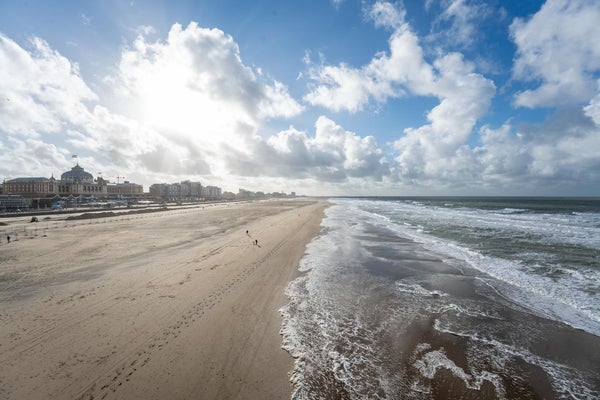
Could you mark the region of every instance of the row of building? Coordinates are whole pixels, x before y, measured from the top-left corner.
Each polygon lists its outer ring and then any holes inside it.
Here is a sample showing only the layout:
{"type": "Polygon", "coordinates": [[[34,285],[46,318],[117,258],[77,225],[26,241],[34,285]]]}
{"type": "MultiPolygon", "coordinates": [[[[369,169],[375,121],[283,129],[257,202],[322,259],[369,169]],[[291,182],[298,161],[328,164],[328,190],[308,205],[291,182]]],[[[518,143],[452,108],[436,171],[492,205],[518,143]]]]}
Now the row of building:
{"type": "Polygon", "coordinates": [[[61,174],[60,179],[56,179],[53,175],[49,178],[43,177],[21,177],[4,181],[0,187],[0,210],[31,208],[38,209],[66,205],[70,206],[107,200],[125,200],[129,201],[152,200],[161,202],[174,201],[198,201],[206,199],[215,200],[220,198],[222,189],[212,186],[204,187],[198,182],[187,181],[175,184],[155,184],[151,186],[150,193],[145,193],[142,185],[127,181],[114,183],[100,177],[95,178],[91,173],[87,172],[77,163],[72,169],[61,174]]]}
{"type": "Polygon", "coordinates": [[[133,202],[143,200],[163,203],[170,202],[185,202],[245,199],[257,199],[269,197],[287,197],[282,193],[275,193],[267,194],[239,189],[239,193],[223,192],[218,186],[203,186],[200,182],[184,181],[177,183],[160,183],[151,185],[147,194],[143,190],[143,186],[132,182],[114,183],[99,177],[95,178],[77,163],[71,170],[63,173],[59,179],[55,179],[53,175],[49,178],[41,177],[27,177],[5,180],[0,187],[0,210],[9,210],[33,208],[35,209],[86,204],[112,199],[133,202]]]}
{"type": "Polygon", "coordinates": [[[221,188],[214,186],[202,186],[200,182],[183,181],[178,183],[166,183],[154,184],[150,186],[149,193],[151,197],[165,201],[189,201],[212,200],[218,200],[223,198],[223,196],[221,188]]]}
{"type": "Polygon", "coordinates": [[[127,181],[120,183],[112,183],[100,177],[94,179],[93,175],[87,172],[77,164],[69,171],[62,174],[60,180],[55,179],[53,175],[49,178],[41,177],[29,177],[17,178],[6,181],[2,184],[3,194],[13,194],[28,198],[33,198],[61,196],[80,196],[78,195],[90,196],[94,195],[99,197],[122,196],[133,196],[143,194],[143,186],[127,181]]]}

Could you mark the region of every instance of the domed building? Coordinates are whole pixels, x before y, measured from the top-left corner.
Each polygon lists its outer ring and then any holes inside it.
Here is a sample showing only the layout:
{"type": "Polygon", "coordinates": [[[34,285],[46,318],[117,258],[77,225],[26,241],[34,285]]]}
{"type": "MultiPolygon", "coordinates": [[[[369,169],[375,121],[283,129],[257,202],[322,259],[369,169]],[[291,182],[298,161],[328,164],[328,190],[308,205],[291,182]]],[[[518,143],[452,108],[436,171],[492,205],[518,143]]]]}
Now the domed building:
{"type": "Polygon", "coordinates": [[[93,175],[87,172],[77,163],[71,170],[63,173],[58,184],[58,192],[60,196],[77,195],[82,195],[86,196],[93,195],[104,195],[107,193],[106,184],[100,177],[98,180],[94,181],[93,175]]]}
{"type": "Polygon", "coordinates": [[[84,169],[77,164],[77,165],[73,167],[70,171],[64,172],[61,176],[61,183],[86,183],[93,184],[94,180],[93,175],[89,173],[84,171],[84,169]]]}
{"type": "Polygon", "coordinates": [[[123,183],[112,183],[100,177],[96,179],[77,164],[69,171],[62,174],[58,187],[60,196],[64,196],[73,195],[78,196],[119,197],[124,196],[141,195],[143,192],[143,186],[127,181],[123,183]]]}

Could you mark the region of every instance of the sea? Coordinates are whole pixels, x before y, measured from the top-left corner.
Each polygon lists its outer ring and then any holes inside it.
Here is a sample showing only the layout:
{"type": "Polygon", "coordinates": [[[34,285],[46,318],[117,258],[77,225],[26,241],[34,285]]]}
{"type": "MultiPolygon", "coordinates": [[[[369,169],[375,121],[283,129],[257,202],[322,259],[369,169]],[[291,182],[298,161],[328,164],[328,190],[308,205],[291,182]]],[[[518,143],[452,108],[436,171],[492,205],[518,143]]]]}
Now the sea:
{"type": "Polygon", "coordinates": [[[284,348],[296,359],[292,377],[295,399],[600,399],[600,198],[559,198],[387,197],[383,198],[330,198],[320,233],[308,246],[300,267],[303,274],[288,285],[289,304],[282,308],[284,348]]]}

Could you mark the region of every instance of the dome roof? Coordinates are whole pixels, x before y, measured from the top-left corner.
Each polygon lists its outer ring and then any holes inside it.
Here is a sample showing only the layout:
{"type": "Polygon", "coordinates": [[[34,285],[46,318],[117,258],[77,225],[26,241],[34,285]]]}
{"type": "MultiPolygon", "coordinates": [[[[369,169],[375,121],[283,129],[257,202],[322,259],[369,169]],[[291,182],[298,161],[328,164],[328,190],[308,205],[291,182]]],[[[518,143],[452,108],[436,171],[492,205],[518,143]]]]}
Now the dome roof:
{"type": "Polygon", "coordinates": [[[84,171],[84,169],[77,164],[77,165],[73,167],[70,171],[64,172],[61,176],[61,181],[74,182],[78,182],[93,183],[93,178],[92,174],[84,171]]]}

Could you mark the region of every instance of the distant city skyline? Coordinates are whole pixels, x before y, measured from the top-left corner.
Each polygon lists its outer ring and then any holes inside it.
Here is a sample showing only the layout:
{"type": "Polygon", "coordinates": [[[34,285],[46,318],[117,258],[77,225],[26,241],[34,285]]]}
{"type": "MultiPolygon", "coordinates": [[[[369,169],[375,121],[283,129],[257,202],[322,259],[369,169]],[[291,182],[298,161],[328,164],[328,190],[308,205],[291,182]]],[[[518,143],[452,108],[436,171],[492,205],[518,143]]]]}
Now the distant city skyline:
{"type": "Polygon", "coordinates": [[[296,192],[311,195],[531,195],[600,196],[600,36],[600,2],[591,0],[505,1],[462,0],[394,1],[335,0],[318,2],[241,1],[104,1],[68,2],[1,2],[0,12],[0,179],[61,173],[78,161],[89,171],[114,182],[126,179],[148,187],[155,182],[204,181],[233,193],[239,188],[269,192],[296,192]]]}

